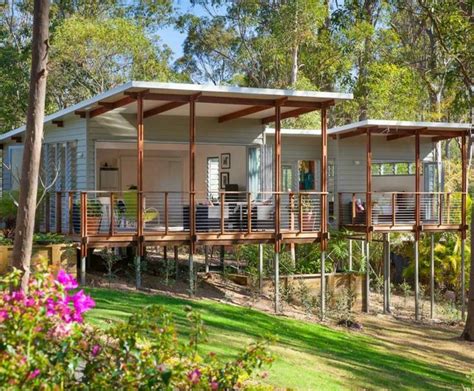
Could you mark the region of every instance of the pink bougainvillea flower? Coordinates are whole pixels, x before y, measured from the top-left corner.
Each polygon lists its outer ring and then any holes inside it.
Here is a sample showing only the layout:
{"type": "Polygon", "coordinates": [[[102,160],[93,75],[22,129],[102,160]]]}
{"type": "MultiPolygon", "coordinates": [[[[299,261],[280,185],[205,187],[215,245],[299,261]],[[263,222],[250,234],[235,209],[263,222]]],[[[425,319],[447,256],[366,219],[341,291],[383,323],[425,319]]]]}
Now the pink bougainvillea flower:
{"type": "Polygon", "coordinates": [[[24,303],[26,307],[33,307],[35,304],[36,303],[34,299],[30,297],[26,298],[25,297],[24,303]]]}
{"type": "Polygon", "coordinates": [[[200,373],[199,369],[196,369],[194,370],[188,374],[188,378],[191,382],[193,384],[198,384],[200,380],[201,376],[201,371],[200,373]]]}
{"type": "Polygon", "coordinates": [[[100,345],[97,344],[93,346],[92,351],[91,353],[93,357],[95,357],[100,353],[101,349],[100,345]]]}
{"type": "Polygon", "coordinates": [[[210,384],[211,391],[212,390],[218,390],[219,386],[218,382],[214,381],[213,380],[210,384]]]}
{"type": "Polygon", "coordinates": [[[70,290],[78,288],[78,284],[74,277],[67,273],[63,270],[59,270],[57,277],[57,281],[62,285],[63,285],[65,290],[70,290]]]}
{"type": "Polygon", "coordinates": [[[0,310],[0,323],[1,323],[8,319],[9,316],[7,311],[5,310],[0,310]]]}
{"type": "Polygon", "coordinates": [[[35,371],[30,372],[30,374],[28,376],[28,380],[32,380],[36,378],[40,374],[40,370],[38,369],[33,370],[35,371]]]}
{"type": "Polygon", "coordinates": [[[11,299],[14,301],[23,301],[25,297],[24,292],[20,290],[18,291],[14,291],[11,296],[11,299]]]}
{"type": "Polygon", "coordinates": [[[95,306],[95,301],[89,296],[85,294],[83,290],[81,290],[77,292],[71,297],[71,300],[77,313],[81,314],[87,311],[95,306]]]}

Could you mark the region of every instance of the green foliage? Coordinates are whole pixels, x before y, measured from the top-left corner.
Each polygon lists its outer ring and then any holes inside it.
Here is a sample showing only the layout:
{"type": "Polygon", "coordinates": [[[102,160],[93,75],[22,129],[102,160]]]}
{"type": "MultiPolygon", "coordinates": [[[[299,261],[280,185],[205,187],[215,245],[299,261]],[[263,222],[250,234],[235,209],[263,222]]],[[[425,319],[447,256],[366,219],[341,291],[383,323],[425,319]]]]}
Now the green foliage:
{"type": "Polygon", "coordinates": [[[35,233],[33,237],[33,243],[36,244],[42,244],[46,245],[53,244],[64,244],[71,243],[71,240],[63,235],[55,233],[35,233]]]}

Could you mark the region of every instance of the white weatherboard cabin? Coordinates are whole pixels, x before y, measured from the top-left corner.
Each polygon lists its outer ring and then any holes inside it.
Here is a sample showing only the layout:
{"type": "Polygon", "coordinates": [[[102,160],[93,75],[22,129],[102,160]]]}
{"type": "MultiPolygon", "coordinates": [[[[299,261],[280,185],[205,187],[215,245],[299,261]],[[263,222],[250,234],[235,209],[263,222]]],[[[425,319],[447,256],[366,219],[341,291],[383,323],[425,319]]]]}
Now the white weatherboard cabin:
{"type": "MultiPolygon", "coordinates": [[[[146,246],[190,246],[190,276],[193,276],[193,255],[198,245],[230,245],[242,243],[275,243],[275,307],[278,308],[279,254],[283,244],[321,243],[323,266],[329,238],[329,227],[346,227],[364,239],[367,247],[373,232],[413,232],[416,244],[421,233],[447,230],[460,231],[464,240],[466,233],[466,140],[471,125],[461,124],[368,120],[327,130],[327,113],[331,106],[352,98],[351,94],[324,92],[210,86],[133,81],[46,117],[43,153],[44,182],[54,187],[41,207],[39,229],[66,234],[76,241],[81,250],[81,275],[85,277],[85,260],[88,248],[136,246],[139,261],[146,246]],[[460,194],[443,193],[441,164],[435,153],[437,141],[461,136],[463,164],[463,188],[460,194]],[[312,112],[321,111],[321,126],[319,130],[281,129],[281,120],[312,112]]],[[[22,156],[23,127],[0,135],[3,158],[1,191],[17,190],[22,156]]],[[[321,287],[324,292],[324,268],[321,287]]]]}

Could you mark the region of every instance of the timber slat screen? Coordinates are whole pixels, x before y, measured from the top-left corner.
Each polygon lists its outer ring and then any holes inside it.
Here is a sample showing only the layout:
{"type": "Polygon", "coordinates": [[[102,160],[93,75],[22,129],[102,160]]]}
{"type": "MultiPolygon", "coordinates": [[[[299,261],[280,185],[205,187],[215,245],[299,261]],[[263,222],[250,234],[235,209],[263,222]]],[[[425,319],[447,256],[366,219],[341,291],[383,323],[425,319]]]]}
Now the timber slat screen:
{"type": "Polygon", "coordinates": [[[458,192],[454,193],[430,192],[372,192],[369,198],[365,192],[352,193],[343,191],[339,195],[339,226],[354,227],[367,227],[367,213],[370,209],[371,219],[369,225],[375,228],[402,227],[412,230],[417,223],[416,213],[419,209],[419,225],[431,230],[444,229],[461,230],[463,222],[463,206],[464,193],[458,192]],[[367,199],[371,199],[371,205],[366,204],[367,199]]]}
{"type": "MultiPolygon", "coordinates": [[[[47,232],[52,231],[73,237],[104,238],[137,237],[142,231],[144,239],[151,238],[156,241],[171,235],[182,235],[182,240],[190,240],[191,227],[190,222],[194,219],[196,236],[206,239],[219,241],[220,237],[236,238],[240,240],[257,240],[266,237],[261,235],[267,233],[273,236],[277,230],[275,222],[277,192],[219,192],[212,194],[205,192],[194,194],[194,205],[190,208],[190,192],[182,192],[92,191],[59,191],[48,195],[42,205],[39,224],[40,230],[47,232]],[[54,207],[50,208],[50,198],[54,199],[54,207]],[[140,206],[144,209],[138,213],[140,206]],[[141,220],[142,229],[138,226],[141,220]]],[[[279,231],[288,238],[305,238],[316,237],[321,229],[323,192],[280,193],[280,227],[279,231]]]]}

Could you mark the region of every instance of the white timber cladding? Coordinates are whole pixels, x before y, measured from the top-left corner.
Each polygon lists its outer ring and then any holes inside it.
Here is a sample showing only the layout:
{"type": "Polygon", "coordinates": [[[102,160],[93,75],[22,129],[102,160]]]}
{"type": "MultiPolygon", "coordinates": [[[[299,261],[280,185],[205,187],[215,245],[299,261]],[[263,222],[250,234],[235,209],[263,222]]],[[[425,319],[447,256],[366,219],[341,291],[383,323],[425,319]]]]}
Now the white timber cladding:
{"type": "MultiPolygon", "coordinates": [[[[337,188],[338,192],[366,192],[366,146],[367,136],[361,135],[338,140],[338,155],[336,166],[337,188]]],[[[389,141],[383,136],[372,135],[371,139],[372,149],[372,163],[386,161],[415,162],[415,142],[414,137],[410,137],[389,141]]],[[[433,144],[430,137],[422,137],[420,141],[420,156],[423,161],[432,161],[432,156],[433,144]]],[[[396,186],[398,185],[400,191],[410,191],[412,188],[407,188],[403,185],[413,182],[414,188],[414,176],[407,176],[406,178],[392,177],[391,182],[396,186]]],[[[373,180],[372,186],[374,191],[378,191],[388,190],[383,188],[377,189],[377,183],[373,180]]],[[[380,186],[385,186],[381,182],[380,186]]]]}
{"type": "MultiPolygon", "coordinates": [[[[60,177],[55,187],[56,189],[75,190],[87,190],[87,143],[86,120],[75,117],[69,117],[64,122],[64,127],[58,127],[55,125],[49,125],[45,127],[44,144],[44,155],[48,162],[48,170],[49,172],[54,161],[59,163],[60,173],[60,177]],[[56,154],[53,161],[52,153],[56,154]]],[[[47,175],[52,176],[51,171],[47,175]]]]}
{"type": "MultiPolygon", "coordinates": [[[[95,146],[96,142],[109,141],[136,142],[136,116],[132,114],[124,114],[112,113],[96,117],[88,120],[87,145],[87,183],[89,189],[94,189],[96,185],[96,155],[95,146]]],[[[239,119],[223,123],[219,123],[216,118],[198,117],[196,121],[196,140],[197,144],[237,145],[244,146],[262,144],[262,134],[263,128],[261,122],[255,119],[239,119]]],[[[178,143],[188,144],[189,140],[189,118],[184,116],[170,116],[158,115],[145,120],[144,127],[145,147],[147,142],[178,143]]]]}

